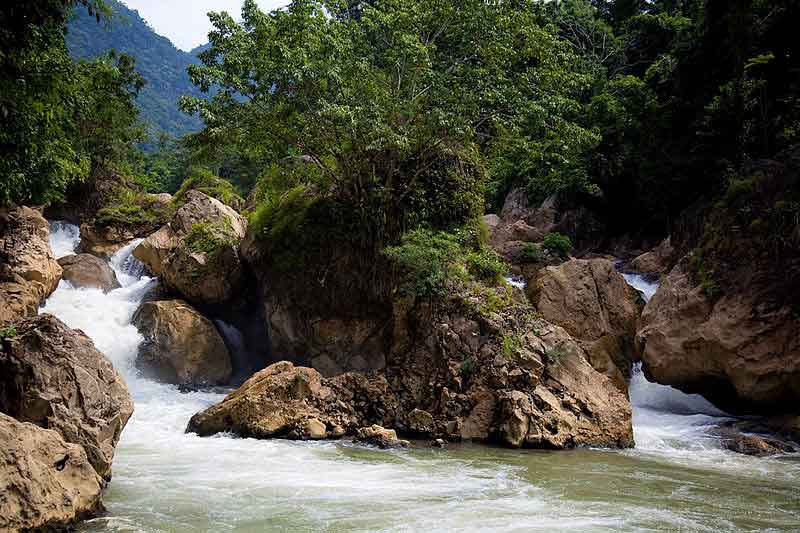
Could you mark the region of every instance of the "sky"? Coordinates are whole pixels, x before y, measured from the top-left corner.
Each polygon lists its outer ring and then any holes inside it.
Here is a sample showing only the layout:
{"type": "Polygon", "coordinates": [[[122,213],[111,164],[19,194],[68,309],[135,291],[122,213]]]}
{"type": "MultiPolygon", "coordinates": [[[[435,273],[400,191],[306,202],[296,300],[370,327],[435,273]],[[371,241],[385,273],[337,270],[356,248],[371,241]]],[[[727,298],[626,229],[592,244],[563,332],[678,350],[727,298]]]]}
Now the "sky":
{"type": "MultiPolygon", "coordinates": [[[[212,27],[206,14],[211,11],[227,11],[238,20],[243,0],[121,0],[129,7],[138,11],[141,16],[152,26],[157,33],[170,39],[177,48],[188,51],[208,41],[207,34],[212,27]]],[[[256,0],[263,10],[268,11],[288,4],[288,0],[256,0]]]]}

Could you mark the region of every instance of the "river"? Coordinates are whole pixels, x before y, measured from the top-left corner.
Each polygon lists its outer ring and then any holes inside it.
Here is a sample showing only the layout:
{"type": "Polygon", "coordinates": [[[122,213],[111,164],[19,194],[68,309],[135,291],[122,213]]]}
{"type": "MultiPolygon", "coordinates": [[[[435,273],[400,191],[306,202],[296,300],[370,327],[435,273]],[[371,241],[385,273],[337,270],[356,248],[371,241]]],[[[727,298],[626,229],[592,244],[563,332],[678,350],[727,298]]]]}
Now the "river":
{"type": "MultiPolygon", "coordinates": [[[[139,377],[133,363],[141,337],[130,321],[143,296],[156,285],[132,256],[133,242],[110,260],[123,287],[105,294],[95,289],[74,289],[64,280],[42,308],[89,335],[123,375],[134,399],[136,409],[117,446],[112,479],[104,499],[109,514],[80,525],[80,531],[206,532],[235,531],[625,531],[660,530],[715,531],[748,530],[800,530],[800,457],[758,459],[727,452],[705,430],[726,416],[703,400],[647,381],[638,370],[631,383],[636,448],[629,450],[522,451],[467,444],[440,450],[422,446],[407,450],[381,451],[338,442],[319,443],[242,439],[225,436],[203,438],[183,433],[190,416],[224,397],[222,393],[180,393],[177,387],[159,384],[139,377]]],[[[50,242],[58,257],[72,253],[79,239],[75,226],[53,223],[50,242]]],[[[640,289],[655,290],[642,279],[628,276],[628,281],[640,289]]]]}

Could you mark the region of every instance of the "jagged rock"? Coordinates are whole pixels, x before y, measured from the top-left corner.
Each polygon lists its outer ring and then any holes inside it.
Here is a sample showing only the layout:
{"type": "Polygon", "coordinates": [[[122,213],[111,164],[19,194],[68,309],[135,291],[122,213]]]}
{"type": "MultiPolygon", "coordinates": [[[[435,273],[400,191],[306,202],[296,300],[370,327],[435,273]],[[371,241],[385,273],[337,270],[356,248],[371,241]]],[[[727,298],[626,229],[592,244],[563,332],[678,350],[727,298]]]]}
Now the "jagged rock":
{"type": "Polygon", "coordinates": [[[710,299],[699,284],[694,281],[689,269],[689,260],[685,258],[675,266],[645,308],[640,320],[637,341],[642,349],[643,368],[649,380],[679,388],[685,392],[701,394],[728,412],[777,414],[795,411],[800,399],[800,320],[789,306],[772,306],[760,300],[752,287],[742,287],[735,293],[726,294],[715,300],[710,299]]]}
{"type": "MultiPolygon", "coordinates": [[[[786,441],[764,434],[748,433],[747,422],[743,425],[736,423],[726,423],[713,429],[711,433],[720,438],[721,443],[724,448],[741,454],[762,457],[799,452],[799,448],[786,441]]],[[[758,426],[757,430],[764,430],[758,426]]]]}
{"type": "Polygon", "coordinates": [[[626,390],[625,380],[630,374],[631,363],[637,358],[634,347],[637,321],[644,303],[635,289],[628,285],[609,260],[602,259],[582,260],[574,259],[558,265],[540,269],[528,287],[529,298],[546,320],[564,327],[573,337],[582,340],[589,356],[589,360],[596,369],[606,374],[622,390],[626,390]]]}
{"type": "Polygon", "coordinates": [[[633,271],[639,273],[652,275],[654,277],[660,277],[668,273],[671,269],[675,261],[675,250],[671,244],[671,239],[668,237],[652,250],[638,256],[631,261],[629,268],[633,271]]]}
{"type": "Polygon", "coordinates": [[[87,222],[80,223],[80,242],[78,248],[79,252],[89,254],[106,259],[110,258],[131,241],[143,234],[135,228],[127,225],[99,225],[87,222]]]}
{"type": "Polygon", "coordinates": [[[0,412],[0,531],[45,530],[55,529],[70,524],[102,510],[101,494],[104,483],[90,463],[82,446],[66,442],[57,431],[41,428],[33,424],[20,422],[0,412]]]}
{"type": "Polygon", "coordinates": [[[16,337],[4,341],[0,355],[0,411],[20,420],[58,431],[67,442],[82,445],[90,462],[100,476],[110,478],[114,450],[123,429],[133,411],[133,404],[124,381],[103,354],[96,350],[91,340],[78,330],[72,330],[52,315],[44,314],[16,323],[16,337]]]}
{"type": "Polygon", "coordinates": [[[58,264],[63,268],[63,279],[69,282],[75,287],[83,287],[98,288],[107,292],[120,287],[119,281],[109,263],[91,254],[79,254],[62,257],[58,260],[58,264]]]}
{"type": "Polygon", "coordinates": [[[134,250],[133,255],[147,266],[154,274],[158,275],[167,287],[179,293],[191,302],[201,304],[217,304],[230,300],[242,286],[244,274],[239,254],[239,244],[245,235],[247,227],[246,219],[228,206],[198,191],[191,190],[186,193],[184,205],[179,209],[170,223],[148,237],[134,250]]]}
{"type": "Polygon", "coordinates": [[[385,428],[378,425],[372,425],[372,426],[361,428],[357,431],[353,441],[376,446],[382,449],[399,448],[404,448],[408,447],[410,443],[405,440],[398,439],[395,430],[385,428]]]}
{"type": "Polygon", "coordinates": [[[49,227],[47,222],[38,211],[25,207],[19,207],[8,210],[0,210],[0,303],[0,325],[14,322],[24,317],[36,315],[41,302],[55,290],[62,275],[62,269],[56,261],[49,244],[49,227]]]}
{"type": "Polygon", "coordinates": [[[527,243],[541,242],[545,236],[556,228],[556,222],[558,214],[556,207],[558,197],[552,196],[546,200],[538,207],[530,206],[527,191],[523,188],[517,188],[510,192],[506,199],[500,215],[490,226],[490,244],[496,251],[508,261],[515,262],[519,254],[527,243]]]}
{"type": "Polygon", "coordinates": [[[391,395],[384,379],[345,374],[332,379],[325,378],[314,369],[295,366],[288,362],[279,362],[255,374],[221,402],[192,417],[186,431],[206,436],[221,432],[232,432],[245,437],[266,438],[322,438],[322,426],[326,427],[325,438],[338,438],[346,434],[354,434],[358,428],[382,419],[378,413],[390,411],[391,395]]]}
{"type": "Polygon", "coordinates": [[[137,311],[132,320],[146,340],[140,345],[136,366],[145,372],[164,382],[176,384],[203,384],[218,385],[228,383],[232,370],[231,357],[223,339],[211,321],[206,318],[184,301],[177,300],[145,302],[137,311]]]}

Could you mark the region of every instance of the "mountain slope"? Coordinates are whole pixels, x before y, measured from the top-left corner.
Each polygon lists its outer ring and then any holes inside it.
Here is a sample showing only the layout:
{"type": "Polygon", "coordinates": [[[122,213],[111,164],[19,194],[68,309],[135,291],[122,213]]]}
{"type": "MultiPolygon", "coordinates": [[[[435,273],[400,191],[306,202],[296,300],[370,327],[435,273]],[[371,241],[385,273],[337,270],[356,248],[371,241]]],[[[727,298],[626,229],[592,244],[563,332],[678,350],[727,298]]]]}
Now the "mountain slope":
{"type": "Polygon", "coordinates": [[[113,49],[135,57],[137,69],[148,82],[138,99],[142,119],[149,123],[155,131],[162,131],[174,136],[181,136],[201,128],[200,120],[182,113],[178,107],[178,98],[182,95],[200,95],[199,91],[190,81],[186,70],[189,65],[198,62],[196,55],[178,50],[166,37],[158,35],[141,17],[137,12],[114,0],[110,3],[115,14],[110,22],[98,22],[83,9],[78,11],[70,22],[66,40],[71,55],[75,58],[95,58],[113,49]]]}

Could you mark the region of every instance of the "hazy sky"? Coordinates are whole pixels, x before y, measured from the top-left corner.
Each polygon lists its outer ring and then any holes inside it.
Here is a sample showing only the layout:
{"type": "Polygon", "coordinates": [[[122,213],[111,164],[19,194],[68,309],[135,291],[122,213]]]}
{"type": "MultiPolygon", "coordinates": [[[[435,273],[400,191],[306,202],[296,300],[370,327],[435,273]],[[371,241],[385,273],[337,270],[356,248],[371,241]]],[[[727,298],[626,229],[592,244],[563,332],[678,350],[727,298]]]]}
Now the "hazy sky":
{"type": "MultiPolygon", "coordinates": [[[[213,11],[227,11],[238,20],[244,0],[121,0],[129,7],[138,11],[141,16],[160,34],[169,38],[178,48],[188,51],[197,46],[207,42],[207,33],[212,28],[206,13],[213,11]]],[[[256,0],[262,9],[269,10],[288,4],[288,0],[256,0]]]]}

